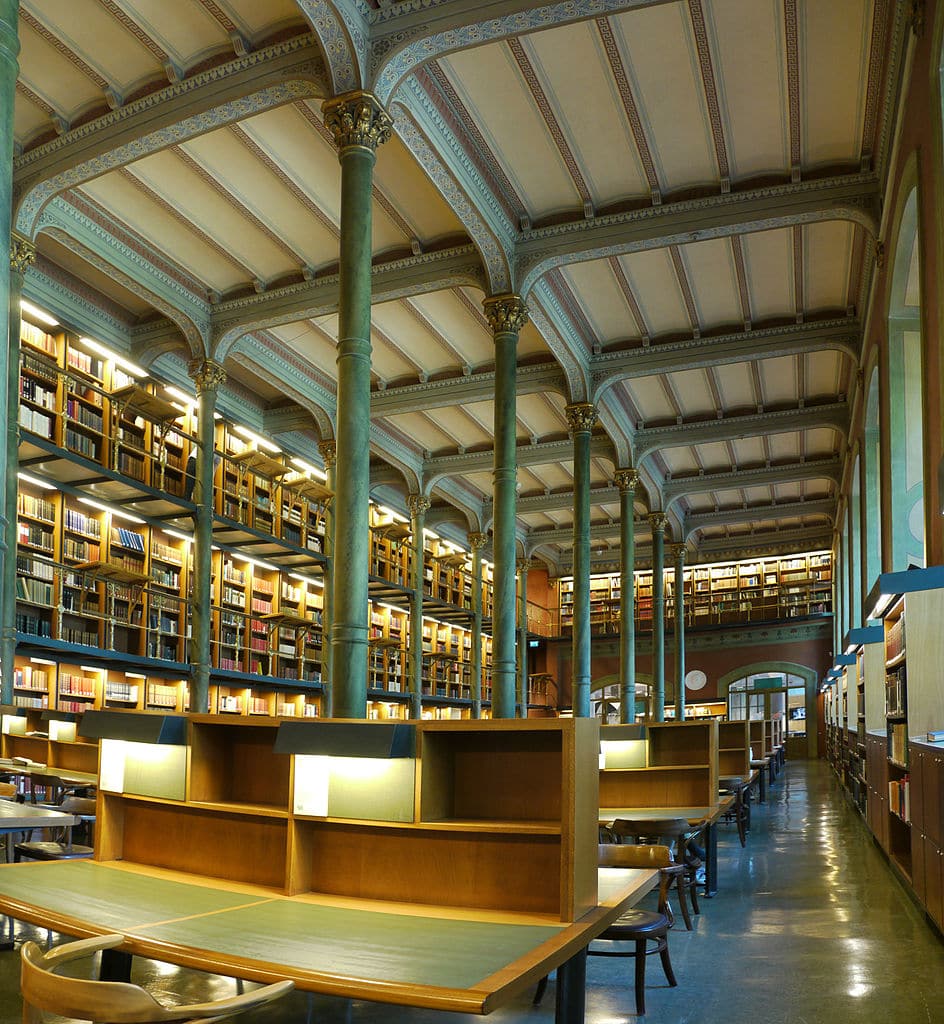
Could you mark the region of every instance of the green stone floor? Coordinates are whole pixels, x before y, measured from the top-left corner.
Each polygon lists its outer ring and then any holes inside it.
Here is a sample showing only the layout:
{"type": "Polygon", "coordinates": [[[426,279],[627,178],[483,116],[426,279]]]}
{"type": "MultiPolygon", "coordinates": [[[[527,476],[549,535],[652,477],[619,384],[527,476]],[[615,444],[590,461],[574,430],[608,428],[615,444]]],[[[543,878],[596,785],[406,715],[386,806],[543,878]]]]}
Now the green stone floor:
{"type": "MultiPolygon", "coordinates": [[[[868,1022],[944,1024],[944,944],[899,885],[827,766],[817,762],[791,762],[763,805],[755,805],[753,827],[746,849],[741,850],[732,826],[722,826],[719,847],[720,893],[704,902],[691,934],[679,924],[670,934],[670,948],[680,987],[668,989],[657,958],[649,958],[646,1020],[651,1024],[858,1024],[868,1022]]],[[[592,957],[588,964],[587,1024],[616,1024],[633,1018],[632,960],[592,957]]],[[[315,997],[310,1004],[314,1024],[470,1024],[473,1019],[456,1015],[315,997]]],[[[234,993],[233,981],[148,962],[137,962],[135,978],[155,992],[175,993],[172,1001],[195,1002],[234,993]]],[[[17,953],[0,952],[0,1024],[20,1022],[17,953]]],[[[553,1024],[553,983],[540,1009],[532,1009],[528,992],[492,1016],[495,1024],[553,1024]]],[[[247,1024],[304,1024],[310,1003],[304,994],[294,994],[276,1007],[240,1018],[247,1024]]],[[[38,933],[19,925],[16,937],[38,933]]]]}

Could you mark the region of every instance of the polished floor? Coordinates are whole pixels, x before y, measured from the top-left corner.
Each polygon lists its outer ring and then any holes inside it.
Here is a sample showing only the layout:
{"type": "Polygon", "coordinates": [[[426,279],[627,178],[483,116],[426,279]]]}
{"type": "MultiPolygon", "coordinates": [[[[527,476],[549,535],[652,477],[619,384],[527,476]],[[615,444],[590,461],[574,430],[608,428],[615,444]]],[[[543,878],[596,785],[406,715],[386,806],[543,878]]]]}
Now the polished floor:
{"type": "MultiPolygon", "coordinates": [[[[723,826],[719,847],[720,893],[704,903],[693,933],[684,931],[680,923],[670,934],[670,949],[680,986],[668,988],[656,957],[649,960],[646,1021],[652,1024],[852,1024],[893,1021],[897,1024],[944,1024],[944,945],[899,885],[825,763],[791,762],[763,805],[756,805],[748,847],[742,851],[732,828],[723,826]]],[[[310,1010],[313,1024],[472,1024],[473,1018],[370,1004],[294,994],[274,1008],[241,1017],[245,1024],[305,1024],[310,1010]]],[[[631,960],[592,958],[588,965],[587,1024],[611,1024],[634,1019],[631,960]]],[[[190,1002],[233,994],[233,981],[145,962],[137,965],[135,978],[156,992],[174,993],[173,1001],[190,1002]]],[[[0,952],[0,1024],[19,1023],[18,953],[0,952]]],[[[553,983],[539,1009],[531,1008],[529,992],[493,1016],[494,1024],[553,1024],[553,983]]],[[[20,925],[17,938],[35,932],[20,925]]]]}

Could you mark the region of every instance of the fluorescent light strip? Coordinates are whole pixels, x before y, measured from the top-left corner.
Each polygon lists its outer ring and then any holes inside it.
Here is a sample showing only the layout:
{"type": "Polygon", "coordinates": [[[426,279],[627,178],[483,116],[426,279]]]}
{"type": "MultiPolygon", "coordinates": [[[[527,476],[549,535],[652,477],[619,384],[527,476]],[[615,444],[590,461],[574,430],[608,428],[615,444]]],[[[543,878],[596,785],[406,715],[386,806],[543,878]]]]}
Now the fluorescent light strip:
{"type": "Polygon", "coordinates": [[[52,490],[56,489],[53,484],[21,472],[17,472],[17,478],[26,483],[45,489],[52,490]]]}
{"type": "Polygon", "coordinates": [[[144,524],[145,520],[134,515],[85,497],[80,497],[79,501],[87,505],[112,514],[132,522],[139,524],[144,524]]]}
{"type": "Polygon", "coordinates": [[[54,327],[59,325],[59,321],[43,310],[24,299],[21,299],[20,304],[21,311],[26,313],[46,325],[54,327]]]}
{"type": "Polygon", "coordinates": [[[185,393],[181,390],[173,386],[165,386],[164,390],[169,395],[190,408],[196,407],[197,399],[185,393]]]}
{"type": "Polygon", "coordinates": [[[147,378],[149,375],[146,370],[122,356],[115,353],[103,345],[87,337],[83,337],[79,340],[85,347],[93,351],[123,368],[134,377],[147,378]]]}
{"type": "Polygon", "coordinates": [[[183,541],[187,543],[193,543],[193,537],[178,531],[166,527],[162,528],[162,532],[172,537],[183,541]]]}
{"type": "Polygon", "coordinates": [[[307,584],[322,588],[324,587],[324,581],[296,573],[289,573],[290,578],[303,582],[307,584]]]}
{"type": "Polygon", "coordinates": [[[234,425],[233,431],[262,448],[277,454],[282,452],[278,446],[257,434],[248,428],[241,425],[234,425]]]}
{"type": "Polygon", "coordinates": [[[131,678],[144,680],[146,677],[144,674],[135,672],[125,671],[124,674],[127,678],[131,678]]]}
{"type": "Polygon", "coordinates": [[[326,472],[316,467],[302,459],[297,457],[290,458],[291,464],[302,471],[307,473],[323,481],[327,478],[326,472]]]}
{"type": "Polygon", "coordinates": [[[53,666],[57,663],[51,660],[33,657],[30,657],[30,663],[37,664],[49,666],[53,666]]]}

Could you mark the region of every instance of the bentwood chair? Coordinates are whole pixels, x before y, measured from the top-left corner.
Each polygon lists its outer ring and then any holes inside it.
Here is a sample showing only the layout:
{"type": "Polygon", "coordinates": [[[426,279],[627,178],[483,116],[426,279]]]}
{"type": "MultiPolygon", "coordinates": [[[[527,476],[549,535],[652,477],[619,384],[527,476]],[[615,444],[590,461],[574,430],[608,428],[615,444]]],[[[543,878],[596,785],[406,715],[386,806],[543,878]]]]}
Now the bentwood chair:
{"type": "Polygon", "coordinates": [[[21,948],[21,990],[23,1001],[23,1024],[43,1024],[43,1012],[101,1024],[154,1024],[182,1021],[216,1021],[269,1003],[293,990],[293,982],[288,980],[274,983],[241,995],[207,1003],[173,1006],[165,1006],[137,984],[79,979],[57,975],[55,971],[61,966],[103,950],[116,947],[124,941],[123,935],[111,934],[68,943],[45,952],[34,941],[26,942],[21,948]]]}
{"type": "MultiPolygon", "coordinates": [[[[662,874],[668,876],[670,889],[673,884],[678,894],[679,906],[686,929],[690,931],[693,927],[689,904],[696,915],[700,913],[697,893],[696,864],[690,863],[687,857],[687,843],[695,834],[685,818],[644,820],[616,819],[610,827],[610,831],[622,845],[628,842],[641,845],[667,846],[672,854],[670,864],[662,869],[662,874]]],[[[666,912],[671,924],[675,922],[670,904],[666,901],[666,912]]]]}
{"type": "Polygon", "coordinates": [[[745,847],[747,834],[750,828],[750,790],[741,777],[735,776],[719,778],[719,793],[724,796],[733,795],[734,800],[729,809],[721,817],[726,821],[733,821],[736,825],[741,848],[745,847]]]}
{"type": "MultiPolygon", "coordinates": [[[[668,876],[661,873],[663,868],[672,866],[671,852],[666,846],[601,844],[598,848],[598,864],[603,867],[647,868],[660,870],[659,913],[631,908],[600,934],[588,948],[588,954],[595,956],[618,956],[635,958],[635,975],[634,979],[636,1016],[645,1015],[645,977],[647,956],[655,953],[659,954],[666,979],[671,987],[676,987],[677,983],[670,959],[667,938],[670,922],[663,910],[667,903],[667,893],[671,882],[668,876]],[[601,949],[593,944],[599,942],[606,943],[606,948],[601,949]],[[624,944],[632,944],[632,948],[626,948],[624,944]]],[[[538,984],[532,1004],[538,1006],[544,994],[548,980],[546,975],[538,984]]]]}

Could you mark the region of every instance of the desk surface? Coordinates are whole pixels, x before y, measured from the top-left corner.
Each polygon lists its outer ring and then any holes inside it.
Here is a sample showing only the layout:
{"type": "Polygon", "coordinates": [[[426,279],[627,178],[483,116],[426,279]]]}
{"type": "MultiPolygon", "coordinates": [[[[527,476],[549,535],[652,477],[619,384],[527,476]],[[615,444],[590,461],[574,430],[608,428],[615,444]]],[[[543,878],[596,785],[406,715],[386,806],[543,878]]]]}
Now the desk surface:
{"type": "Polygon", "coordinates": [[[65,826],[75,825],[78,819],[72,815],[63,813],[49,808],[27,804],[22,804],[9,800],[0,800],[0,832],[19,831],[35,828],[65,826]]]}
{"type": "Polygon", "coordinates": [[[50,767],[44,763],[17,761],[0,757],[0,774],[9,774],[23,776],[29,776],[33,775],[49,778],[57,778],[67,784],[94,787],[98,785],[98,774],[63,768],[50,767]]]}
{"type": "Polygon", "coordinates": [[[571,957],[629,906],[658,883],[657,871],[600,868],[600,905],[573,925],[546,918],[322,897],[312,893],[288,898],[260,888],[116,862],[71,861],[0,866],[0,911],[81,937],[117,931],[127,936],[126,950],[168,962],[264,982],[290,978],[302,989],[355,998],[485,1014],[571,957]]]}
{"type": "Polygon", "coordinates": [[[599,822],[607,825],[617,819],[646,820],[684,818],[693,826],[709,824],[717,820],[732,801],[731,796],[718,800],[714,807],[705,806],[697,807],[609,807],[599,808],[599,822]]]}

